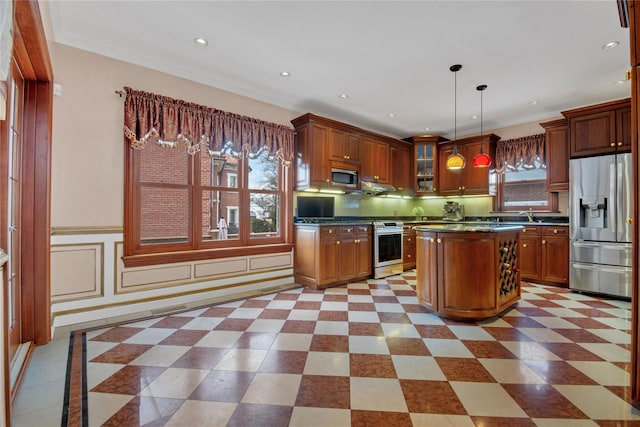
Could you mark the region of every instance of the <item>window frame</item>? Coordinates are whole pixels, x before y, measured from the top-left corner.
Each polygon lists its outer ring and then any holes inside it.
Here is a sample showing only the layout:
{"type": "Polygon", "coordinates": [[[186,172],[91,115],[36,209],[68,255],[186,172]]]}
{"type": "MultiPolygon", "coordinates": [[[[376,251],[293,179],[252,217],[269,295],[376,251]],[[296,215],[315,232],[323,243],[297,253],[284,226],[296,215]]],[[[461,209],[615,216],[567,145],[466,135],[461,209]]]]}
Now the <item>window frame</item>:
{"type": "MultiPolygon", "coordinates": [[[[280,231],[279,235],[260,239],[252,239],[250,235],[251,224],[249,192],[253,191],[248,188],[248,157],[245,151],[237,158],[242,165],[239,169],[237,180],[238,187],[226,187],[227,182],[215,188],[239,192],[239,224],[240,234],[239,239],[205,241],[202,237],[202,191],[210,191],[211,187],[201,183],[201,156],[209,154],[199,152],[193,155],[188,154],[184,146],[179,146],[176,150],[182,150],[189,159],[189,178],[188,187],[190,211],[189,235],[187,242],[146,245],[141,244],[140,235],[140,190],[142,186],[138,178],[140,174],[140,152],[125,143],[124,253],[123,260],[125,267],[130,267],[202,260],[284,252],[289,252],[293,249],[292,200],[293,168],[284,166],[281,160],[277,159],[280,176],[277,193],[280,197],[280,207],[279,211],[280,231]]],[[[166,184],[161,187],[170,188],[172,184],[166,184]]]]}
{"type": "MultiPolygon", "coordinates": [[[[504,201],[505,191],[504,187],[505,183],[505,174],[498,174],[496,196],[494,199],[494,211],[501,212],[518,212],[530,210],[536,212],[556,212],[558,209],[558,192],[550,192],[547,188],[546,192],[547,198],[547,205],[515,205],[505,206],[504,201]]],[[[546,179],[542,180],[528,181],[531,182],[546,182],[546,179]]]]}

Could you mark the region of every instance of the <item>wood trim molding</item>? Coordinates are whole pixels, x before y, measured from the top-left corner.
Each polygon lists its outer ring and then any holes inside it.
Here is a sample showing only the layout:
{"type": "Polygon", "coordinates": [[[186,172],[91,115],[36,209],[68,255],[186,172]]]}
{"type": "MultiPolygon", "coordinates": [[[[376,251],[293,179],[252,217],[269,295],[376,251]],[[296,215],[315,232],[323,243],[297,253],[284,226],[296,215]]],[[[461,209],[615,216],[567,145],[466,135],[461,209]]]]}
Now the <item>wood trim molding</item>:
{"type": "Polygon", "coordinates": [[[622,99],[604,103],[587,106],[561,112],[566,118],[570,118],[584,115],[589,114],[612,110],[619,108],[623,108],[630,107],[631,103],[631,99],[629,98],[622,99]]]}
{"type": "Polygon", "coordinates": [[[106,234],[116,234],[123,233],[123,226],[64,226],[60,227],[51,227],[51,236],[72,235],[83,235],[106,234]]]}

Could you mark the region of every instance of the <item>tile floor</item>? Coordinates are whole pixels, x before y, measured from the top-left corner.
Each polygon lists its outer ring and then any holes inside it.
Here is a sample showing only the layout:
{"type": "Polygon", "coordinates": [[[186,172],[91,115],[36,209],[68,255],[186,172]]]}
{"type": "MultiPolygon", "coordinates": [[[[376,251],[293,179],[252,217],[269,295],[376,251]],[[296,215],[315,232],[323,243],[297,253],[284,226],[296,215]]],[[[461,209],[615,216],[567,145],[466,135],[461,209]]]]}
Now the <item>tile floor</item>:
{"type": "Polygon", "coordinates": [[[629,405],[630,303],[575,294],[563,289],[523,283],[522,300],[504,315],[483,322],[463,323],[444,320],[425,311],[416,301],[414,271],[400,275],[318,291],[302,288],[97,330],[74,332],[69,341],[55,342],[37,350],[15,408],[14,426],[76,425],[105,426],[412,426],[524,426],[557,427],[600,426],[640,426],[640,413],[629,405]],[[48,386],[49,402],[32,398],[48,386]],[[60,373],[66,373],[66,388],[57,393],[60,373]]]}

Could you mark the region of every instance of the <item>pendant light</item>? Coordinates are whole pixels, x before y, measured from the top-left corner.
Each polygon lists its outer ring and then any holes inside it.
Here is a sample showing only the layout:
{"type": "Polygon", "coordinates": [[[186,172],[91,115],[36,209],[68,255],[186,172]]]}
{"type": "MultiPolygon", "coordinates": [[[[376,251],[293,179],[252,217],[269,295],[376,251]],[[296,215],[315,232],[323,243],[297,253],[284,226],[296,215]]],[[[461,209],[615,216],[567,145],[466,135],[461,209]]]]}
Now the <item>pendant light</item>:
{"type": "Polygon", "coordinates": [[[480,104],[480,123],[481,127],[480,134],[480,138],[481,142],[480,151],[473,159],[473,167],[478,168],[487,168],[491,166],[492,160],[490,156],[483,151],[483,144],[482,140],[483,134],[483,109],[482,96],[483,92],[487,87],[487,85],[479,85],[476,89],[480,92],[480,96],[481,100],[480,104]]]}
{"type": "Polygon", "coordinates": [[[457,138],[457,72],[463,67],[459,64],[451,65],[450,69],[454,74],[454,145],[452,154],[448,156],[445,165],[447,170],[459,170],[464,168],[466,164],[466,160],[458,151],[456,142],[457,138]]]}

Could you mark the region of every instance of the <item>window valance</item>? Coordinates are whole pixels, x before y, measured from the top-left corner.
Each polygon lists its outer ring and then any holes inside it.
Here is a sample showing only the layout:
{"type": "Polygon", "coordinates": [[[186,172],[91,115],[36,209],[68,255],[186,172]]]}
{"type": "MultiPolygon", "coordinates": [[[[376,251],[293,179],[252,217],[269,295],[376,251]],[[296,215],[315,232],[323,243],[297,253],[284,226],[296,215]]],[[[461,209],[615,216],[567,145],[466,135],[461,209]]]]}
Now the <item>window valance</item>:
{"type": "Polygon", "coordinates": [[[143,149],[149,141],[167,148],[174,148],[185,144],[188,154],[194,154],[206,148],[212,156],[218,153],[246,153],[253,156],[267,151],[270,157],[278,157],[284,163],[289,165],[293,157],[294,131],[290,127],[228,112],[188,102],[125,87],[126,95],[124,113],[124,134],[133,149],[143,149]]]}
{"type": "Polygon", "coordinates": [[[544,157],[545,134],[538,134],[514,139],[499,141],[497,142],[495,168],[496,173],[502,174],[507,170],[516,171],[521,167],[524,169],[546,168],[544,157]]]}

